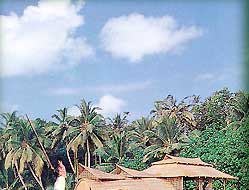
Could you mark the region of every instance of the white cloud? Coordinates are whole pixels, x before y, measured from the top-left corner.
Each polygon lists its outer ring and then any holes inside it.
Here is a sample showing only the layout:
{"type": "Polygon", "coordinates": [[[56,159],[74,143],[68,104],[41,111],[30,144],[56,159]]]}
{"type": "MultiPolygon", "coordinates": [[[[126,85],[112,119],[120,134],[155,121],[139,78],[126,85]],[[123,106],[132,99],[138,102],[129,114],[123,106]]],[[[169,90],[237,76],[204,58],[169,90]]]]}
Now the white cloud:
{"type": "MultiPolygon", "coordinates": [[[[123,107],[126,106],[126,102],[122,99],[115,97],[111,95],[105,95],[101,97],[98,103],[98,104],[92,106],[101,108],[101,110],[97,110],[97,112],[104,115],[105,117],[110,116],[113,114],[119,113],[121,112],[123,107]]],[[[73,106],[68,108],[68,115],[70,115],[76,117],[80,115],[81,114],[79,109],[77,106],[73,106]]]]}
{"type": "Polygon", "coordinates": [[[113,114],[121,112],[122,108],[126,105],[126,102],[123,100],[119,98],[115,97],[111,95],[105,95],[101,97],[98,104],[96,106],[102,109],[97,111],[105,116],[109,116],[113,114]]]}
{"type": "Polygon", "coordinates": [[[27,6],[20,17],[14,13],[7,16],[0,15],[1,27],[1,43],[2,47],[0,51],[2,66],[2,76],[16,76],[41,73],[45,72],[51,69],[61,68],[70,64],[75,64],[84,58],[93,54],[94,52],[92,47],[88,45],[85,37],[74,37],[76,29],[77,29],[84,24],[84,18],[79,13],[83,6],[82,1],[75,4],[71,4],[70,1],[40,1],[37,6],[27,6]]]}
{"type": "Polygon", "coordinates": [[[145,55],[149,55],[161,53],[176,52],[183,48],[183,45],[189,41],[200,36],[202,33],[201,29],[195,26],[191,26],[187,27],[183,26],[179,26],[174,18],[170,16],[156,17],[145,17],[141,14],[131,14],[127,16],[116,17],[109,19],[102,29],[100,36],[102,46],[107,52],[111,53],[113,57],[122,58],[126,58],[133,62],[139,62],[145,55]]]}
{"type": "Polygon", "coordinates": [[[68,110],[68,115],[76,117],[80,115],[81,115],[81,113],[78,107],[77,106],[73,106],[69,108],[68,108],[67,112],[68,110]]]}

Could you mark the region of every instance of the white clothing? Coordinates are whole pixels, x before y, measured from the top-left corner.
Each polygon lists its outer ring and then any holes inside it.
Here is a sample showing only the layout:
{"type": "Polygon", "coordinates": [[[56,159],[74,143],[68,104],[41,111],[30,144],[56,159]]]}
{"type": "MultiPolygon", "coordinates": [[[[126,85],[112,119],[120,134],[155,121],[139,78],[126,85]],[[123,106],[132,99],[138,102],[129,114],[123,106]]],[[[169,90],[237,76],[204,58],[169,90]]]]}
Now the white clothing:
{"type": "Polygon", "coordinates": [[[63,176],[59,176],[56,180],[55,184],[54,185],[54,190],[65,190],[65,178],[63,176]]]}

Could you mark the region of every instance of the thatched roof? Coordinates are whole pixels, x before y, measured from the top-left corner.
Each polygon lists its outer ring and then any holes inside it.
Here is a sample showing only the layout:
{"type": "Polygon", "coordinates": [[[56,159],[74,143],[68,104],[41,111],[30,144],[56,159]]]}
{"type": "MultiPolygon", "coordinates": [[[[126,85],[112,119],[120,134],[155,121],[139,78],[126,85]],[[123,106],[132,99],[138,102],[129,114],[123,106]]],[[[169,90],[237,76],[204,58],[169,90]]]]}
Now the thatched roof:
{"type": "Polygon", "coordinates": [[[139,171],[132,169],[128,168],[118,165],[116,165],[116,167],[112,173],[115,174],[124,176],[132,178],[146,178],[151,177],[149,178],[153,177],[153,176],[143,171],[139,171]]]}
{"type": "Polygon", "coordinates": [[[78,177],[86,178],[86,179],[103,180],[116,180],[125,179],[125,177],[124,176],[116,175],[100,171],[100,170],[90,168],[85,166],[81,164],[79,164],[79,172],[80,176],[78,177]]]}
{"type": "Polygon", "coordinates": [[[164,189],[171,190],[176,190],[176,189],[172,184],[171,182],[166,180],[153,178],[146,178],[144,179],[130,179],[114,181],[101,181],[89,180],[83,179],[78,182],[75,188],[75,190],[156,190],[166,190],[164,189]]]}
{"type": "Polygon", "coordinates": [[[217,170],[210,165],[204,162],[198,158],[185,158],[177,157],[166,155],[164,159],[158,162],[154,162],[151,167],[147,169],[142,171],[138,171],[117,165],[115,170],[114,170],[113,174],[103,172],[95,169],[89,168],[80,164],[79,167],[79,172],[81,180],[77,184],[75,190],[142,190],[165,190],[163,189],[172,190],[183,189],[183,181],[184,177],[195,178],[215,178],[234,179],[238,179],[230,175],[217,170]]]}
{"type": "Polygon", "coordinates": [[[176,157],[168,155],[166,155],[164,159],[164,160],[157,162],[153,163],[151,167],[143,171],[155,177],[188,177],[192,178],[197,177],[221,178],[228,179],[239,179],[230,175],[217,170],[210,165],[202,161],[198,158],[186,158],[176,157]]]}
{"type": "Polygon", "coordinates": [[[213,165],[204,162],[199,158],[189,158],[179,157],[175,157],[170,155],[166,155],[163,160],[156,162],[152,163],[152,165],[160,165],[174,163],[186,164],[197,165],[207,166],[211,166],[213,165]]]}

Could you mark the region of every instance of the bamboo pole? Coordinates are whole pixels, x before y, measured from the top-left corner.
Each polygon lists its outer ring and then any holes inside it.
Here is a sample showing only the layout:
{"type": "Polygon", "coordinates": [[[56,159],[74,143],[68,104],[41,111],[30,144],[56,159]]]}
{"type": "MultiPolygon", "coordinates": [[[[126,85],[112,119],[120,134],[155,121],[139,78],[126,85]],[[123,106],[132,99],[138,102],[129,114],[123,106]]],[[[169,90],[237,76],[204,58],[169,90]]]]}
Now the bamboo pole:
{"type": "Polygon", "coordinates": [[[182,176],[180,179],[180,190],[183,190],[184,188],[184,178],[182,176]]]}
{"type": "Polygon", "coordinates": [[[203,185],[202,187],[203,183],[203,179],[201,178],[199,178],[198,183],[198,190],[203,190],[203,185]]]}
{"type": "Polygon", "coordinates": [[[26,117],[31,126],[31,127],[37,138],[39,144],[48,162],[50,167],[51,167],[52,170],[54,170],[54,168],[50,161],[50,160],[45,150],[45,149],[42,144],[36,131],[34,126],[33,125],[33,124],[29,118],[27,114],[26,113],[26,117]]]}

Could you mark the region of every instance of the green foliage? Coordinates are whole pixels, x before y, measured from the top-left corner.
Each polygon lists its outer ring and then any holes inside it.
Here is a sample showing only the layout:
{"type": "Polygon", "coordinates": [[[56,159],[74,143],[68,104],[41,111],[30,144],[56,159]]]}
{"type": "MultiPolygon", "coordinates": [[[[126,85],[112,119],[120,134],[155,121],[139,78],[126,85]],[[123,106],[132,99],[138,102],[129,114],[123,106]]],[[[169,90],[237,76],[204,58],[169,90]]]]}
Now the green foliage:
{"type": "MultiPolygon", "coordinates": [[[[65,107],[52,116],[55,121],[47,121],[37,118],[33,122],[41,141],[53,163],[57,155],[61,155],[65,158],[64,163],[67,169],[67,190],[73,190],[77,179],[75,173],[78,163],[84,163],[106,172],[111,172],[115,167],[115,163],[131,169],[142,170],[148,167],[152,162],[163,158],[165,154],[179,154],[185,157],[199,157],[204,161],[211,164],[220,171],[239,177],[238,181],[234,180],[227,183],[227,190],[235,189],[246,190],[249,186],[249,95],[243,92],[232,93],[226,88],[215,93],[201,103],[198,96],[188,96],[178,103],[172,95],[168,95],[164,100],[156,101],[152,117],[145,118],[143,117],[129,123],[128,118],[128,112],[117,114],[111,119],[106,119],[97,112],[98,108],[83,100],[79,106],[82,115],[75,117],[69,116],[65,107]],[[144,159],[148,158],[146,163],[144,159]]],[[[26,120],[22,116],[18,116],[17,112],[1,114],[0,125],[0,189],[8,190],[15,189],[24,189],[20,177],[15,179],[18,171],[29,190],[41,189],[42,185],[48,189],[53,189],[54,177],[34,134],[26,120]]],[[[186,180],[185,184],[188,190],[194,189],[195,182],[186,180]]],[[[222,180],[216,180],[213,187],[221,190],[222,180]]]]}
{"type": "Polygon", "coordinates": [[[145,155],[144,158],[144,162],[151,161],[155,158],[160,158],[160,159],[167,154],[177,154],[178,152],[182,147],[184,143],[183,138],[184,135],[182,129],[183,129],[181,126],[177,125],[176,118],[170,118],[167,116],[163,116],[161,117],[156,119],[155,121],[156,125],[153,129],[149,130],[147,130],[147,135],[150,139],[150,145],[146,147],[144,151],[145,155]]]}
{"type": "Polygon", "coordinates": [[[79,149],[80,148],[84,149],[85,162],[83,163],[89,167],[91,166],[91,153],[93,149],[103,147],[102,139],[99,134],[100,130],[97,128],[103,127],[104,123],[105,123],[102,116],[96,112],[99,108],[91,106],[91,102],[87,102],[84,100],[82,100],[80,105],[78,105],[78,107],[81,113],[78,117],[73,120],[75,124],[72,128],[67,131],[66,136],[70,136],[70,140],[67,145],[67,149],[73,151],[75,155],[76,154],[78,153],[79,149]]]}
{"type": "Polygon", "coordinates": [[[128,153],[129,146],[128,143],[126,136],[126,132],[124,131],[120,131],[120,132],[113,134],[109,140],[105,142],[105,146],[98,149],[96,152],[98,155],[105,159],[106,162],[113,164],[118,164],[122,162],[122,161],[125,157],[126,153],[128,153]]]}
{"type": "Polygon", "coordinates": [[[108,173],[114,170],[115,169],[115,165],[111,163],[101,163],[103,164],[99,164],[95,166],[95,170],[96,169],[100,170],[104,172],[108,172],[108,173]]]}
{"type": "Polygon", "coordinates": [[[241,157],[238,159],[241,159],[243,163],[242,167],[240,169],[239,174],[240,172],[240,177],[239,184],[242,184],[243,186],[248,188],[249,186],[249,117],[247,114],[247,116],[244,123],[241,126],[239,130],[240,136],[241,138],[239,143],[241,143],[245,146],[243,148],[242,146],[242,151],[245,156],[246,157],[242,158],[241,157]]]}
{"type": "Polygon", "coordinates": [[[227,88],[223,88],[225,89],[215,92],[212,96],[208,98],[203,102],[193,107],[192,111],[196,120],[197,124],[196,128],[200,130],[202,130],[210,126],[210,125],[214,125],[220,129],[221,129],[226,126],[229,121],[232,109],[231,110],[232,101],[230,101],[234,98],[235,94],[230,92],[227,88]]]}
{"type": "Polygon", "coordinates": [[[128,122],[127,117],[129,113],[130,112],[125,112],[124,111],[123,116],[120,114],[116,114],[114,118],[106,118],[108,119],[110,123],[109,126],[113,129],[120,129],[124,128],[127,124],[128,122]]]}
{"type": "Polygon", "coordinates": [[[76,180],[75,175],[71,174],[68,174],[66,178],[66,189],[64,190],[74,190],[74,188],[76,184],[76,180]]]}
{"type": "Polygon", "coordinates": [[[193,106],[198,105],[199,101],[199,96],[191,95],[193,96],[188,96],[183,99],[179,102],[171,95],[168,95],[165,99],[158,101],[155,102],[155,110],[152,110],[151,112],[155,118],[161,118],[166,116],[170,118],[175,118],[179,127],[184,127],[186,131],[190,130],[196,127],[196,122],[194,118],[194,116],[191,110],[193,106]]]}
{"type": "Polygon", "coordinates": [[[142,149],[137,149],[137,150],[133,152],[133,158],[125,157],[123,161],[122,160],[121,165],[123,165],[125,167],[137,170],[141,170],[145,169],[149,166],[148,164],[143,162],[143,160],[144,154],[142,149]]]}
{"type": "MultiPolygon", "coordinates": [[[[236,176],[240,178],[239,182],[239,186],[241,190],[246,188],[248,183],[244,182],[248,179],[248,172],[246,175],[246,160],[249,158],[245,151],[246,143],[242,141],[244,135],[243,128],[244,127],[240,127],[236,130],[234,130],[234,126],[232,125],[224,130],[217,130],[218,127],[214,125],[201,132],[199,136],[190,137],[190,144],[184,148],[181,152],[181,156],[186,157],[200,157],[203,161],[211,164],[217,169],[231,175],[236,176]]],[[[237,185],[237,180],[232,181],[228,182],[227,189],[236,189],[237,185]]],[[[221,188],[219,183],[215,183],[214,186],[216,188],[221,188]]]]}

